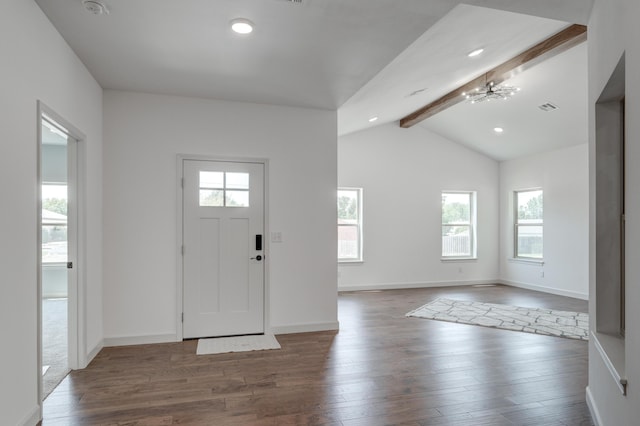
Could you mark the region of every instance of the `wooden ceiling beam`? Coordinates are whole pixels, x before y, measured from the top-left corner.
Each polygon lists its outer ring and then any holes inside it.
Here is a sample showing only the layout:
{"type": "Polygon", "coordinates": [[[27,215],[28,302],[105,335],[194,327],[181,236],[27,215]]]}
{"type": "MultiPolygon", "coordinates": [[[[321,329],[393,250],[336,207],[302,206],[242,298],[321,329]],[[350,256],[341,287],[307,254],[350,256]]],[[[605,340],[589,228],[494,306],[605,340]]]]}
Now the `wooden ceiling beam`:
{"type": "Polygon", "coordinates": [[[545,60],[555,56],[587,40],[587,26],[574,24],[530,48],[518,55],[470,81],[401,119],[399,127],[409,128],[434,115],[464,100],[463,94],[492,81],[497,85],[545,60]]]}

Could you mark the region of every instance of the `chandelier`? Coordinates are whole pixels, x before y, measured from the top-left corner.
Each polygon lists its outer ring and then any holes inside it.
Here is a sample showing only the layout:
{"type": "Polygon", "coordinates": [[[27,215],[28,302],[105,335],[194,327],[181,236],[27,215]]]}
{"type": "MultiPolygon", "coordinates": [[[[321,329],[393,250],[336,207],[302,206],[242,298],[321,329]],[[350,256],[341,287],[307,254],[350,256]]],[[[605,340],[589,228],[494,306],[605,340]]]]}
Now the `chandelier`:
{"type": "Polygon", "coordinates": [[[470,103],[474,103],[495,100],[507,100],[521,89],[513,86],[496,86],[492,80],[483,87],[479,87],[470,92],[463,92],[462,94],[470,103]]]}

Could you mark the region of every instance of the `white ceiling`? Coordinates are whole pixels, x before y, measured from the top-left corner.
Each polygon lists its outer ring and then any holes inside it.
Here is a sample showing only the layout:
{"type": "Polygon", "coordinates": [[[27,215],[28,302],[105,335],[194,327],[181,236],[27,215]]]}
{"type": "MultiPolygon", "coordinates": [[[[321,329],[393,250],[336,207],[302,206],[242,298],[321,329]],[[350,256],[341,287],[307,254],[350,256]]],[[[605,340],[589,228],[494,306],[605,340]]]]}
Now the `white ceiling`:
{"type": "Polygon", "coordinates": [[[587,44],[583,43],[524,72],[508,80],[508,84],[518,87],[522,90],[506,101],[494,101],[475,104],[463,102],[429,118],[418,125],[447,138],[498,160],[505,160],[585,143],[588,137],[587,78],[587,44]],[[544,111],[537,107],[546,103],[552,103],[559,108],[552,111],[544,111]],[[495,127],[502,127],[505,131],[499,135],[493,131],[495,127]]]}
{"type": "MultiPolygon", "coordinates": [[[[478,74],[480,68],[489,69],[571,23],[586,23],[594,0],[468,0],[464,6],[457,0],[303,0],[301,5],[285,0],[105,0],[110,15],[95,16],[84,10],[81,0],[35,0],[103,88],[335,110],[339,110],[339,133],[343,134],[372,126],[367,120],[371,114],[380,116],[379,124],[396,120],[478,74]],[[250,19],[257,26],[251,36],[237,36],[229,30],[229,21],[239,17],[250,19]],[[486,48],[485,54],[471,62],[463,55],[478,45],[486,48]],[[410,92],[427,87],[423,93],[407,98],[410,92]],[[538,17],[501,11],[497,9],[534,15],[538,17]]],[[[487,139],[475,137],[491,119],[460,104],[424,122],[422,126],[499,159],[521,155],[506,146],[496,152],[487,139]],[[459,132],[462,122],[470,133],[459,132]]],[[[560,63],[555,71],[572,82],[558,85],[562,91],[584,77],[566,72],[566,64],[560,63]]],[[[558,95],[561,111],[566,108],[568,123],[578,121],[568,112],[574,109],[565,96],[558,95]]],[[[504,124],[507,129],[501,140],[506,142],[521,127],[504,124]]],[[[521,74],[524,101],[528,83],[524,77],[534,73],[541,65],[521,74]]],[[[586,78],[586,59],[580,57],[585,68],[573,67],[586,78]]],[[[525,114],[515,120],[528,120],[530,116],[525,114]]],[[[548,83],[538,90],[552,89],[548,83]]]]}

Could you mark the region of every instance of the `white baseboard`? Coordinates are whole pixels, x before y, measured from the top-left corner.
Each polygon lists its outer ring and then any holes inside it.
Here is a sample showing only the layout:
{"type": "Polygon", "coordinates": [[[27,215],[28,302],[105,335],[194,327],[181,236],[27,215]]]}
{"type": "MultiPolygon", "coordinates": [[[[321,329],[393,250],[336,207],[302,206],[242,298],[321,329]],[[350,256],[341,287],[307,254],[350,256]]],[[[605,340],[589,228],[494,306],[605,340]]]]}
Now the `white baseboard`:
{"type": "Polygon", "coordinates": [[[499,282],[496,278],[492,280],[479,280],[457,281],[425,282],[412,282],[390,283],[384,283],[360,285],[352,285],[338,286],[338,292],[347,291],[360,291],[383,290],[401,289],[420,288],[446,287],[453,286],[483,285],[490,284],[495,284],[499,282]]]}
{"type": "Polygon", "coordinates": [[[586,402],[588,406],[591,416],[595,426],[599,426],[603,425],[599,412],[596,406],[591,393],[589,386],[586,386],[586,402]]]}
{"type": "Polygon", "coordinates": [[[86,368],[102,349],[105,345],[103,340],[102,340],[87,354],[86,359],[86,365],[81,368],[86,368]]]}
{"type": "Polygon", "coordinates": [[[139,345],[146,344],[167,343],[176,342],[177,338],[176,334],[159,334],[157,335],[129,336],[104,338],[103,343],[105,347],[139,345]]]}
{"type": "MultiPolygon", "coordinates": [[[[148,344],[169,343],[179,341],[176,334],[160,334],[158,335],[134,336],[112,337],[104,338],[103,343],[104,347],[124,346],[148,344]]],[[[288,334],[310,332],[339,330],[339,323],[337,322],[312,323],[270,327],[270,332],[274,334],[288,334]]],[[[95,357],[101,348],[96,348],[92,358],[95,357]]]]}
{"type": "Polygon", "coordinates": [[[271,333],[276,335],[283,334],[288,334],[301,333],[323,331],[333,331],[339,329],[339,323],[337,322],[312,323],[281,326],[274,326],[270,327],[271,333]]]}
{"type": "Polygon", "coordinates": [[[585,300],[589,300],[589,295],[584,293],[577,292],[548,287],[532,284],[508,280],[500,279],[496,281],[501,284],[537,291],[563,296],[575,298],[585,300]]]}
{"type": "Polygon", "coordinates": [[[41,406],[39,405],[34,408],[23,418],[23,420],[18,423],[19,425],[28,426],[35,426],[40,422],[42,418],[41,413],[41,406]]]}

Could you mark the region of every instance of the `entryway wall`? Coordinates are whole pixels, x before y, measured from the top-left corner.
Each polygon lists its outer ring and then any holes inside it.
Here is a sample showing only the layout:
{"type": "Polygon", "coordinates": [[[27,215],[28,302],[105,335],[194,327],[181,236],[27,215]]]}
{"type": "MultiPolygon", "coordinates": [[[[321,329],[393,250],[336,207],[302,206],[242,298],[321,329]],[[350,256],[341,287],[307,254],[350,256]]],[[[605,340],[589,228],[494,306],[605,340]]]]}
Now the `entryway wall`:
{"type": "Polygon", "coordinates": [[[6,58],[0,71],[0,113],[3,135],[0,145],[0,190],[4,200],[9,200],[10,208],[0,208],[0,219],[4,225],[0,254],[2,262],[0,277],[4,291],[0,301],[0,320],[3,338],[15,349],[2,351],[0,355],[0,409],[3,424],[35,424],[39,417],[38,382],[40,377],[37,358],[37,308],[39,303],[37,295],[37,222],[38,201],[37,197],[38,99],[81,129],[86,136],[85,164],[86,242],[86,346],[80,349],[88,360],[96,352],[102,339],[101,262],[102,203],[101,162],[102,124],[102,90],[42,12],[34,1],[0,1],[0,44],[0,57],[6,58]]]}
{"type": "Polygon", "coordinates": [[[175,341],[177,337],[177,261],[178,245],[176,226],[178,201],[176,191],[178,174],[176,160],[178,154],[233,158],[262,158],[269,161],[267,208],[269,232],[281,232],[282,243],[271,242],[267,234],[268,284],[266,295],[268,326],[274,333],[337,329],[336,257],[337,253],[335,190],[337,185],[336,144],[337,117],[335,111],[294,108],[117,91],[105,91],[104,100],[104,218],[105,345],[175,341]]]}

